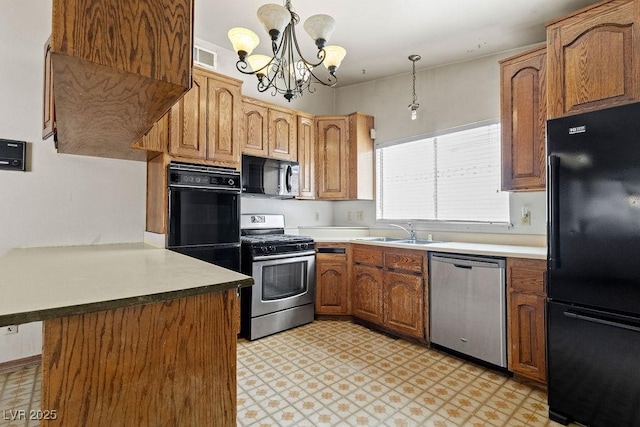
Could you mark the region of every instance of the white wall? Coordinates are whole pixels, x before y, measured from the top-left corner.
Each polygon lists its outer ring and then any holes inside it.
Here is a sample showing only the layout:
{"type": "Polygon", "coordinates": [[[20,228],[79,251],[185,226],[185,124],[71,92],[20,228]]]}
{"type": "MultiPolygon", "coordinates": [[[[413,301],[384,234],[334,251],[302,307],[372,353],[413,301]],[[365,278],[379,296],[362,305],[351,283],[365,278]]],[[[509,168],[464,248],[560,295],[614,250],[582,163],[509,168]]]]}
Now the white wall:
{"type": "MultiPolygon", "coordinates": [[[[71,245],[142,241],[145,224],[145,163],[56,154],[52,139],[41,141],[43,70],[43,46],[51,31],[51,2],[38,0],[3,1],[0,20],[0,138],[27,141],[30,153],[27,172],[0,171],[0,256],[15,247],[71,245]]],[[[0,336],[0,363],[41,353],[41,324],[37,322],[20,326],[18,335],[0,336]]],[[[0,291],[5,298],[4,285],[0,277],[0,291]]]]}
{"type": "MultiPolygon", "coordinates": [[[[412,102],[412,76],[411,72],[374,81],[337,89],[336,102],[336,114],[347,114],[354,111],[360,111],[375,116],[375,127],[377,131],[377,142],[385,142],[418,135],[431,133],[473,123],[489,120],[500,121],[500,74],[498,61],[530,47],[477,59],[416,72],[416,90],[419,106],[417,121],[412,121],[407,106],[412,102]]],[[[513,227],[497,233],[545,235],[546,231],[546,200],[544,192],[510,193],[510,211],[513,227]],[[523,206],[528,207],[531,213],[532,222],[530,226],[520,226],[520,212],[523,206]]],[[[334,216],[337,225],[351,225],[346,219],[352,206],[344,202],[335,205],[334,216]]],[[[360,204],[365,211],[365,218],[375,219],[375,203],[360,204]]]]}

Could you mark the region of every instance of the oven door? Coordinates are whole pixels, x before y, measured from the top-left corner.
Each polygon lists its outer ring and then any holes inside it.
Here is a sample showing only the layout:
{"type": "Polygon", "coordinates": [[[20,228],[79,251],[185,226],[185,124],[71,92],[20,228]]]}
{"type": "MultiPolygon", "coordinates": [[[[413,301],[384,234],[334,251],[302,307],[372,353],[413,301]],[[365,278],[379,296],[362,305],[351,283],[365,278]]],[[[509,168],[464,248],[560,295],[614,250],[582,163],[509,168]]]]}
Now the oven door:
{"type": "Polygon", "coordinates": [[[307,304],[314,303],[315,287],[315,251],[305,251],[305,252],[255,257],[252,266],[252,273],[255,283],[252,288],[251,317],[255,317],[307,304]]]}
{"type": "Polygon", "coordinates": [[[240,211],[239,194],[235,192],[219,190],[211,190],[199,188],[187,188],[169,187],[169,213],[167,247],[177,247],[222,244],[240,244],[240,211]]]}

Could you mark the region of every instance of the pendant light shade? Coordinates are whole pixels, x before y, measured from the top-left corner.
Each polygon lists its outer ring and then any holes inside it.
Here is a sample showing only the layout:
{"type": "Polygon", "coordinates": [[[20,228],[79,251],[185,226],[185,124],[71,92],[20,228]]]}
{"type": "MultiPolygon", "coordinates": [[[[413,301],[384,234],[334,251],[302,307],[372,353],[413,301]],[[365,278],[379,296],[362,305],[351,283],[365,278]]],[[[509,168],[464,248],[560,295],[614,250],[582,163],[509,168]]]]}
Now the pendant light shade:
{"type": "Polygon", "coordinates": [[[267,32],[271,35],[273,40],[276,40],[280,34],[282,34],[284,30],[291,20],[291,13],[284,7],[277,4],[265,4],[258,9],[257,16],[260,21],[263,25],[267,32]],[[277,30],[277,34],[273,32],[277,30]]]}
{"type": "Polygon", "coordinates": [[[323,14],[318,14],[310,17],[305,21],[303,26],[308,35],[315,41],[318,48],[323,48],[331,36],[335,25],[335,21],[331,16],[323,14]]]}
{"type": "Polygon", "coordinates": [[[340,46],[331,45],[324,48],[326,56],[323,63],[327,68],[330,72],[334,72],[340,65],[342,61],[346,55],[346,50],[340,46]]]}
{"type": "Polygon", "coordinates": [[[268,72],[268,68],[264,68],[268,65],[272,58],[265,55],[259,54],[255,54],[257,55],[252,55],[247,58],[247,62],[249,63],[249,66],[254,73],[266,75],[268,72]]]}
{"type": "Polygon", "coordinates": [[[296,27],[300,22],[300,17],[295,13],[290,0],[284,0],[284,7],[277,4],[265,4],[258,9],[257,14],[259,20],[269,34],[271,40],[270,47],[272,52],[269,56],[256,54],[249,56],[259,43],[258,36],[250,30],[241,28],[232,28],[227,34],[239,58],[235,66],[240,73],[255,75],[258,80],[257,88],[260,93],[271,89],[273,95],[282,94],[288,101],[301,96],[306,91],[315,92],[315,84],[332,87],[337,84],[336,72],[346,54],[346,50],[339,46],[325,46],[335,27],[335,21],[331,16],[324,14],[313,15],[304,22],[304,29],[314,41],[317,48],[314,56],[303,57],[296,33],[296,27]],[[328,73],[318,67],[322,64],[328,69],[328,73]]]}
{"type": "Polygon", "coordinates": [[[228,37],[232,44],[234,49],[241,57],[249,55],[255,48],[259,43],[259,38],[253,31],[243,28],[236,27],[229,30],[228,33],[228,37]]]}

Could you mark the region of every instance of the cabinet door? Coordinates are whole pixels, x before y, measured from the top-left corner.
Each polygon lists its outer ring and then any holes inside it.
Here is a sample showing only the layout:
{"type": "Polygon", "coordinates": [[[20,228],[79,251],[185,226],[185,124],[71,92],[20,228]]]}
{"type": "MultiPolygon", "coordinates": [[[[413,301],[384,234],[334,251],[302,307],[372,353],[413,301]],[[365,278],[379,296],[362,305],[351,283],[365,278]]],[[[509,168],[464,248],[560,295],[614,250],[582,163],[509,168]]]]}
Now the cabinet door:
{"type": "Polygon", "coordinates": [[[501,105],[502,153],[502,191],[527,190],[545,190],[545,145],[546,105],[546,47],[501,61],[501,105]]]}
{"type": "Polygon", "coordinates": [[[347,166],[348,148],[347,144],[348,132],[347,117],[324,117],[316,119],[317,127],[317,174],[318,198],[323,199],[344,200],[348,199],[348,170],[347,166]]]}
{"type": "Polygon", "coordinates": [[[212,78],[207,78],[207,159],[217,161],[221,166],[240,167],[240,146],[239,129],[240,117],[242,113],[240,86],[212,78]]]}
{"type": "Polygon", "coordinates": [[[602,3],[547,26],[548,66],[548,119],[627,103],[640,100],[640,63],[640,30],[635,2],[627,0],[615,0],[602,3]]]}
{"type": "Polygon", "coordinates": [[[55,133],[55,111],[54,106],[53,83],[51,61],[51,36],[44,44],[44,76],[43,99],[43,115],[42,138],[46,139],[55,133]]]}
{"type": "Polygon", "coordinates": [[[182,99],[171,108],[170,113],[170,145],[169,150],[172,155],[202,159],[206,159],[206,148],[207,126],[206,122],[207,108],[207,78],[203,75],[194,73],[192,88],[186,93],[182,99]]]}
{"type": "Polygon", "coordinates": [[[269,119],[269,157],[293,161],[297,161],[297,145],[296,132],[297,122],[293,113],[274,109],[269,109],[268,115],[269,119]]]}
{"type": "Polygon", "coordinates": [[[386,271],[384,272],[383,317],[384,326],[394,331],[404,335],[419,338],[424,338],[423,308],[423,283],[422,276],[386,271]]]}
{"type": "Polygon", "coordinates": [[[243,112],[241,128],[241,148],[243,154],[265,157],[269,156],[268,155],[268,108],[245,99],[243,103],[243,112]]]}
{"type": "Polygon", "coordinates": [[[383,277],[382,270],[377,268],[359,265],[353,266],[353,300],[352,304],[354,316],[359,318],[379,325],[383,325],[383,302],[382,297],[383,277]]]}
{"type": "Polygon", "coordinates": [[[545,297],[517,292],[511,292],[510,297],[509,319],[510,339],[510,350],[509,370],[523,376],[546,384],[545,327],[544,323],[545,297]]]}
{"type": "Polygon", "coordinates": [[[321,314],[348,314],[348,275],[346,255],[326,255],[318,254],[316,266],[316,313],[321,314]]]}
{"type": "Polygon", "coordinates": [[[313,118],[310,116],[297,115],[297,122],[298,156],[298,161],[300,165],[299,181],[300,195],[298,198],[305,199],[315,199],[315,135],[313,122],[313,118]]]}

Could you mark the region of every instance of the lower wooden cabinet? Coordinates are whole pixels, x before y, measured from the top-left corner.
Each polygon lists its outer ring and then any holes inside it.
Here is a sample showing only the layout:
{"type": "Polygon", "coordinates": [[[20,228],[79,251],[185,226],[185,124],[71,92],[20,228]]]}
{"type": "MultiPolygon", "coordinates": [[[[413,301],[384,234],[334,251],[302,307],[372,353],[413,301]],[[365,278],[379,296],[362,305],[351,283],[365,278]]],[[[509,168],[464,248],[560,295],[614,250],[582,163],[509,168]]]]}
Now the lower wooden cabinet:
{"type": "Polygon", "coordinates": [[[383,277],[383,324],[390,329],[403,335],[419,338],[424,338],[423,305],[423,279],[421,274],[419,275],[388,271],[385,271],[383,277]]]}
{"type": "Polygon", "coordinates": [[[352,270],[353,280],[353,315],[358,318],[379,325],[383,325],[383,298],[382,291],[383,273],[381,267],[376,267],[361,265],[354,265],[352,270]]]}
{"type": "Polygon", "coordinates": [[[426,252],[420,251],[362,245],[353,245],[353,265],[352,269],[353,285],[353,315],[358,318],[379,325],[388,331],[404,336],[425,340],[425,314],[426,252]]]}
{"type": "Polygon", "coordinates": [[[545,309],[546,291],[545,284],[546,260],[537,260],[507,258],[508,305],[508,330],[509,370],[515,374],[535,381],[543,385],[546,384],[545,319],[545,309]]]}
{"type": "Polygon", "coordinates": [[[315,310],[316,314],[339,315],[347,315],[351,314],[350,303],[348,253],[348,244],[322,243],[316,243],[316,287],[315,310]]]}

